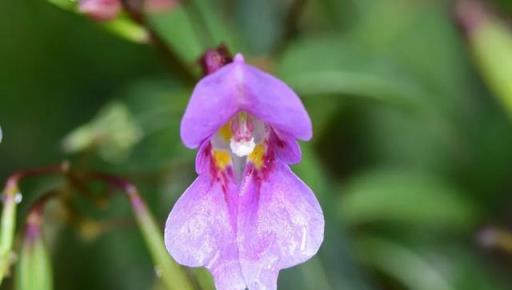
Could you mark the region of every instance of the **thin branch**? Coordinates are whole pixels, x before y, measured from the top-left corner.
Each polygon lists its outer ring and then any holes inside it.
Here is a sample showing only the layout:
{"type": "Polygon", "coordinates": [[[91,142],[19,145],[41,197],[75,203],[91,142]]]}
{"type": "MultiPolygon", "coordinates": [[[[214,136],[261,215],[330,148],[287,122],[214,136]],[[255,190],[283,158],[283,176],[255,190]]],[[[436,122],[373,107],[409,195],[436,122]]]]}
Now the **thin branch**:
{"type": "Polygon", "coordinates": [[[306,0],[294,0],[289,9],[286,18],[284,22],[284,29],[282,37],[282,41],[277,45],[276,51],[280,52],[281,51],[286,48],[287,43],[292,39],[296,37],[299,31],[298,24],[299,20],[302,15],[307,2],[306,0]]]}
{"type": "Polygon", "coordinates": [[[198,79],[192,73],[185,63],[183,63],[178,55],[165,41],[148,21],[143,12],[143,6],[142,8],[143,1],[139,1],[121,0],[123,8],[132,20],[139,25],[145,28],[148,32],[150,40],[155,47],[161,54],[164,59],[167,63],[171,71],[186,84],[193,84],[198,79]]]}

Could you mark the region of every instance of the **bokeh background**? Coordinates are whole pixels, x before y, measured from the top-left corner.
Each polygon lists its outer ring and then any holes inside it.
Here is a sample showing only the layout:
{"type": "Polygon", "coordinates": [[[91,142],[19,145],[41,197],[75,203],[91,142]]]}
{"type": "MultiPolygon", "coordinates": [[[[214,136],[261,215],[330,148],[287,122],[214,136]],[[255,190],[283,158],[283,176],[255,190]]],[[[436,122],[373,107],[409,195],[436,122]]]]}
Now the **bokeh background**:
{"type": "MultiPolygon", "coordinates": [[[[140,28],[132,23],[128,12],[109,22],[97,22],[77,12],[76,3],[63,0],[0,0],[0,125],[4,133],[0,149],[0,176],[2,180],[15,170],[68,161],[75,170],[101,170],[125,177],[136,183],[161,227],[174,202],[195,177],[193,151],[185,149],[179,138],[179,122],[194,83],[172,61],[180,61],[197,80],[201,74],[197,61],[205,49],[224,43],[233,52],[242,51],[249,62],[275,74],[299,92],[314,123],[314,139],[302,145],[303,161],[292,169],[312,187],[321,202],[327,220],[325,242],[318,255],[305,264],[281,272],[277,289],[366,290],[390,289],[431,290],[512,290],[512,47],[512,1],[342,0],[185,0],[161,11],[147,13],[145,24],[160,36],[160,46],[140,42],[140,28]]],[[[128,203],[121,195],[105,199],[101,188],[94,190],[92,200],[71,191],[70,199],[79,218],[72,223],[59,202],[48,203],[44,223],[44,236],[51,263],[54,290],[115,289],[163,289],[128,203]]],[[[56,177],[41,177],[23,183],[15,250],[20,248],[23,225],[31,202],[48,190],[66,182],[56,177]]],[[[203,272],[187,270],[198,289],[212,289],[203,272]]],[[[0,289],[17,289],[14,277],[5,279],[0,289]]]]}

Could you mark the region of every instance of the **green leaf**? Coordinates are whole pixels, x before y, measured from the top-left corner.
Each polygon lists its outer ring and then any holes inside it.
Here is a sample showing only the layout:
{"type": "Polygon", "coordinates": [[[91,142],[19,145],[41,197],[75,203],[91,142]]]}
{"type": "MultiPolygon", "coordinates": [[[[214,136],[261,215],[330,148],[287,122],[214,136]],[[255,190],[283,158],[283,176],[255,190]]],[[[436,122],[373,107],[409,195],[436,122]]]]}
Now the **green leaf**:
{"type": "Polygon", "coordinates": [[[74,11],[77,12],[78,2],[77,0],[48,0],[48,2],[62,9],[70,11],[74,11]]]}
{"type": "Polygon", "coordinates": [[[358,240],[358,245],[364,261],[378,270],[383,273],[402,283],[407,289],[414,290],[429,290],[433,289],[440,290],[455,290],[454,286],[450,283],[438,268],[419,253],[395,242],[379,238],[369,237],[358,240]]]}
{"type": "Polygon", "coordinates": [[[364,174],[354,178],[344,185],[343,192],[340,202],[340,213],[346,223],[351,224],[390,222],[410,226],[430,226],[440,228],[460,228],[468,227],[474,224],[478,216],[475,207],[467,197],[453,185],[438,177],[405,171],[381,170],[364,174]]]}
{"type": "Polygon", "coordinates": [[[357,251],[359,256],[366,265],[391,279],[396,281],[403,285],[405,289],[416,290],[441,289],[474,290],[484,289],[489,290],[503,290],[509,288],[505,273],[501,277],[485,260],[480,254],[476,253],[474,248],[464,244],[457,240],[444,241],[439,244],[437,237],[434,242],[430,237],[425,240],[423,238],[403,239],[398,240],[370,235],[362,235],[356,239],[357,251]]]}
{"type": "Polygon", "coordinates": [[[207,47],[205,43],[201,41],[196,25],[189,16],[184,5],[180,5],[175,8],[165,13],[157,13],[148,15],[148,19],[151,25],[153,25],[169,46],[174,49],[181,59],[190,65],[193,66],[207,47]]]}
{"type": "Polygon", "coordinates": [[[290,48],[280,62],[278,68],[278,73],[287,83],[301,94],[308,96],[329,95],[329,94],[361,96],[372,99],[403,104],[415,107],[425,104],[421,101],[425,93],[408,71],[399,63],[390,58],[365,49],[353,42],[350,38],[344,39],[332,35],[323,37],[316,37],[300,41],[290,48]]]}
{"type": "Polygon", "coordinates": [[[264,55],[270,53],[277,43],[283,37],[284,31],[284,21],[286,18],[286,4],[284,1],[264,0],[255,1],[247,0],[238,0],[236,3],[236,26],[250,53],[257,55],[264,55]]]}
{"type": "Polygon", "coordinates": [[[232,52],[238,52],[240,49],[239,45],[233,34],[230,23],[228,21],[227,14],[222,14],[222,1],[202,0],[192,1],[193,7],[196,11],[199,17],[197,21],[202,23],[206,32],[213,42],[207,45],[211,47],[215,47],[224,42],[232,52]]]}
{"type": "Polygon", "coordinates": [[[112,33],[120,37],[133,42],[138,43],[147,43],[149,40],[149,34],[147,30],[143,27],[137,24],[128,18],[124,14],[112,20],[99,24],[112,33]]]}
{"type": "Polygon", "coordinates": [[[410,98],[416,93],[410,88],[403,84],[394,83],[376,75],[362,73],[333,70],[329,70],[317,72],[306,72],[292,76],[287,78],[287,83],[295,89],[305,95],[344,94],[362,96],[381,101],[387,101],[409,105],[414,104],[414,100],[410,98]]]}
{"type": "Polygon", "coordinates": [[[511,118],[512,116],[512,31],[508,29],[505,25],[494,19],[485,22],[475,29],[470,33],[471,46],[473,50],[475,58],[479,66],[482,75],[491,89],[502,103],[511,118]]]}

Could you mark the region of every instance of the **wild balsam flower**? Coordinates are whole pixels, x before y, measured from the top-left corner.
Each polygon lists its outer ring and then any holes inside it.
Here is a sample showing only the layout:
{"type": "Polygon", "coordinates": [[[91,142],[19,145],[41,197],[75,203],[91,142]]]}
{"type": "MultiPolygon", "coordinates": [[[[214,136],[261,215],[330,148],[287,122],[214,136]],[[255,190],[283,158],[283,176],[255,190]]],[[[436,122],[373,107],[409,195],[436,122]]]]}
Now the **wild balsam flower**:
{"type": "Polygon", "coordinates": [[[321,208],[311,189],[306,185],[290,170],[289,165],[300,161],[301,154],[297,139],[306,140],[312,138],[312,128],[310,119],[297,95],[282,81],[245,63],[240,53],[234,61],[202,79],[195,88],[181,123],[181,138],[188,148],[200,148],[196,160],[196,170],[199,176],[176,203],[166,222],[165,241],[167,249],[178,263],[193,267],[205,266],[212,273],[218,290],[252,290],[277,289],[277,277],[280,270],[306,261],[317,252],[323,240],[324,222],[321,208]]]}

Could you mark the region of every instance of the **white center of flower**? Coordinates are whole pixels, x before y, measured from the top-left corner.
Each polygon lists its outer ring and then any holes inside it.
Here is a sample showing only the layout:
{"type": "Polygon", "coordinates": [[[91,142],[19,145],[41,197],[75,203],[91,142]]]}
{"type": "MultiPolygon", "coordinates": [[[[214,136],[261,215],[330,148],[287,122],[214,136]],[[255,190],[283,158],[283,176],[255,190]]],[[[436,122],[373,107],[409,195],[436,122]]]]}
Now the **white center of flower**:
{"type": "Polygon", "coordinates": [[[231,151],[239,157],[244,157],[249,155],[254,149],[256,145],[254,139],[254,137],[252,137],[248,140],[243,139],[241,140],[236,140],[233,138],[230,139],[230,145],[231,151]]]}

